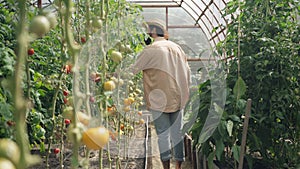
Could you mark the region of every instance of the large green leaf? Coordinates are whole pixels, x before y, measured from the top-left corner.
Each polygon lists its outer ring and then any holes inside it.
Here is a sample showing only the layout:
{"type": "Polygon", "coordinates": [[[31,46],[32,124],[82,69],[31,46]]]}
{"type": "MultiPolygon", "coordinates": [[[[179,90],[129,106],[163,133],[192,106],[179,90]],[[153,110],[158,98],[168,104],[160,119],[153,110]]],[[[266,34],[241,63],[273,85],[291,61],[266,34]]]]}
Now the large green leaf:
{"type": "Polygon", "coordinates": [[[221,157],[224,151],[225,146],[223,142],[223,140],[219,139],[217,140],[216,141],[216,156],[218,160],[221,160],[221,157]]]}
{"type": "Polygon", "coordinates": [[[233,89],[233,93],[236,99],[239,100],[245,93],[247,88],[246,84],[242,78],[243,77],[239,77],[235,84],[234,88],[233,89]]]}
{"type": "Polygon", "coordinates": [[[198,143],[201,144],[206,141],[209,137],[211,137],[215,130],[218,126],[220,122],[223,113],[223,109],[220,106],[215,103],[213,103],[213,109],[211,109],[208,115],[201,132],[199,136],[199,138],[198,143]]]}

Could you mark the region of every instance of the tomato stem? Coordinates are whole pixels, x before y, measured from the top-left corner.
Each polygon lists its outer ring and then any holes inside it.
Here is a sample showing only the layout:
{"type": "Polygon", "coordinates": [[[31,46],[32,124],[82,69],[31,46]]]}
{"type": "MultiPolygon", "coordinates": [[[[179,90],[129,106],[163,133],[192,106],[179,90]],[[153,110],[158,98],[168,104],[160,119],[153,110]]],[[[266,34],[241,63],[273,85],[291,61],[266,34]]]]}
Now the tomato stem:
{"type": "Polygon", "coordinates": [[[22,82],[23,80],[22,76],[24,72],[24,67],[26,58],[28,43],[27,38],[28,40],[28,33],[26,29],[26,22],[27,24],[26,14],[27,10],[26,5],[26,0],[18,0],[18,7],[20,11],[19,16],[19,23],[17,27],[17,44],[18,48],[15,67],[15,71],[11,82],[13,86],[12,92],[14,105],[14,116],[16,123],[16,141],[20,149],[20,159],[16,165],[16,168],[19,169],[25,168],[39,161],[31,155],[29,151],[29,144],[26,126],[26,112],[29,104],[28,100],[24,98],[22,86],[22,82]]]}
{"type": "MultiPolygon", "coordinates": [[[[83,98],[82,94],[79,90],[79,83],[76,79],[76,78],[78,74],[78,69],[77,60],[80,50],[80,46],[75,44],[73,33],[72,33],[70,24],[72,12],[72,5],[73,1],[71,0],[64,0],[64,2],[66,6],[66,12],[64,15],[65,35],[68,48],[71,54],[71,59],[72,63],[74,66],[73,70],[74,74],[73,91],[74,89],[73,96],[74,98],[78,98],[78,100],[74,99],[74,103],[73,103],[75,107],[74,115],[72,121],[73,121],[74,129],[78,128],[77,121],[77,112],[80,108],[82,104],[82,100],[83,98]]],[[[74,142],[73,147],[73,151],[71,167],[73,169],[77,169],[79,165],[78,161],[79,155],[78,153],[80,144],[78,138],[77,140],[78,136],[79,133],[73,133],[72,137],[73,137],[74,142]]]]}
{"type": "Polygon", "coordinates": [[[103,167],[103,150],[104,149],[100,148],[99,153],[99,169],[102,169],[103,167]]]}

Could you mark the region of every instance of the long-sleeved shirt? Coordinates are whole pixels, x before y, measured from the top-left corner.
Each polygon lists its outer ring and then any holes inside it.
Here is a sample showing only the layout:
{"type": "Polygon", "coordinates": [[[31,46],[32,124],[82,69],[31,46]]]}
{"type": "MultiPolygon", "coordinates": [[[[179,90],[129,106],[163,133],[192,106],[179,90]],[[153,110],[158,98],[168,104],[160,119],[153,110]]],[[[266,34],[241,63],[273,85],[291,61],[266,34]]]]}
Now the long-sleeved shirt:
{"type": "Polygon", "coordinates": [[[164,112],[174,112],[183,108],[186,104],[189,98],[190,70],[187,61],[186,55],[180,46],[173,42],[168,40],[166,40],[162,37],[157,37],[159,38],[155,38],[154,42],[143,50],[137,59],[134,65],[132,65],[133,73],[138,73],[139,71],[143,71],[144,99],[145,98],[147,108],[164,112]]]}

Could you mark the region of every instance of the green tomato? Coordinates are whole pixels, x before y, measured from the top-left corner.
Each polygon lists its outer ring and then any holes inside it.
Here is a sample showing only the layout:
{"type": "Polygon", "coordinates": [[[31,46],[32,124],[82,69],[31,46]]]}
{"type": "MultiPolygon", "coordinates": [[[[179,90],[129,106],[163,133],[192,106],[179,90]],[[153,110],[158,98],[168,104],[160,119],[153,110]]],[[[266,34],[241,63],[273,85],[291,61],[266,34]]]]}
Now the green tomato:
{"type": "Polygon", "coordinates": [[[16,169],[13,163],[9,160],[4,158],[0,158],[0,168],[3,169],[16,169]]]}
{"type": "Polygon", "coordinates": [[[63,111],[62,116],[66,119],[71,119],[71,121],[74,117],[74,110],[72,106],[67,106],[67,107],[63,109],[63,111]]]}
{"type": "Polygon", "coordinates": [[[43,36],[47,33],[49,32],[50,28],[50,23],[46,16],[38,15],[40,16],[35,16],[32,21],[29,28],[29,32],[36,34],[38,37],[42,37],[43,36]]]}
{"type": "Polygon", "coordinates": [[[111,56],[111,58],[114,62],[119,63],[122,59],[122,54],[120,52],[116,51],[112,51],[111,56]]]}
{"type": "MultiPolygon", "coordinates": [[[[20,152],[19,148],[15,142],[9,139],[1,139],[0,142],[0,158],[6,158],[12,160],[10,161],[16,164],[19,160],[20,156],[20,152]]],[[[0,168],[2,168],[1,166],[0,168]]]]}
{"type": "Polygon", "coordinates": [[[92,25],[93,27],[98,29],[102,28],[103,24],[102,20],[97,18],[94,18],[92,21],[92,25]]]}

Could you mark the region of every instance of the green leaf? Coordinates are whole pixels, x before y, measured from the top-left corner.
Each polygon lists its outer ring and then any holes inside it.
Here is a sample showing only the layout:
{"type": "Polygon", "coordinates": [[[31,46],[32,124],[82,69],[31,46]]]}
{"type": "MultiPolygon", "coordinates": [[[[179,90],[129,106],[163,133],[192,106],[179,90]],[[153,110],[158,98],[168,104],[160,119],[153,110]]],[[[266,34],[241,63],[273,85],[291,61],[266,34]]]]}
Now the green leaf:
{"type": "Polygon", "coordinates": [[[235,84],[234,88],[233,89],[233,93],[236,99],[238,100],[245,94],[247,86],[246,85],[244,81],[241,77],[239,77],[235,84]]]}
{"type": "Polygon", "coordinates": [[[240,146],[234,145],[233,144],[232,150],[234,159],[237,161],[239,161],[240,151],[240,146]]]}
{"type": "Polygon", "coordinates": [[[221,156],[224,151],[225,144],[224,146],[223,140],[219,139],[220,140],[216,140],[216,156],[218,160],[221,160],[221,156]]]}
{"type": "Polygon", "coordinates": [[[1,114],[4,118],[5,119],[11,119],[12,117],[12,111],[11,113],[12,106],[6,103],[0,103],[0,110],[1,114]]]}
{"type": "Polygon", "coordinates": [[[208,167],[209,169],[213,169],[214,167],[213,158],[214,160],[215,155],[215,151],[213,152],[211,152],[208,157],[207,159],[208,163],[208,167]]]}
{"type": "Polygon", "coordinates": [[[220,122],[223,113],[223,109],[220,106],[215,103],[213,103],[213,109],[211,110],[210,111],[208,115],[204,125],[200,134],[199,137],[198,143],[202,144],[203,143],[210,137],[211,137],[215,130],[218,126],[220,122]]]}

